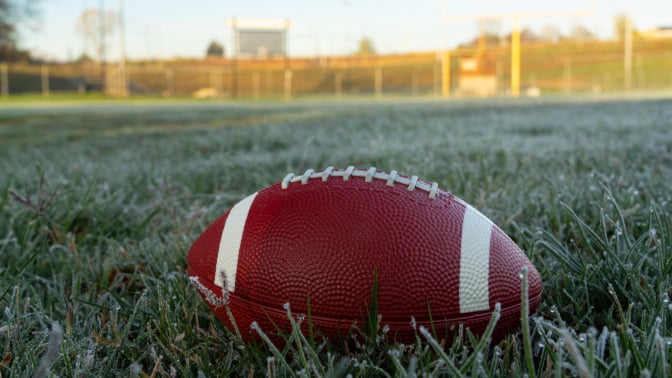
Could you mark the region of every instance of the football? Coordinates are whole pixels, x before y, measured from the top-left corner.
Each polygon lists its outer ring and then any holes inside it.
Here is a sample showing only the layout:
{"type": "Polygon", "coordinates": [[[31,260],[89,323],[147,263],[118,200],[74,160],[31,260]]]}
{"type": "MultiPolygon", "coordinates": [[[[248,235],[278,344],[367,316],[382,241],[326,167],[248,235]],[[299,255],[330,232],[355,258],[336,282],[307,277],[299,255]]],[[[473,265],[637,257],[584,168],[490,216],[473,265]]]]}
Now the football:
{"type": "Polygon", "coordinates": [[[365,322],[376,284],[377,313],[391,340],[413,343],[421,325],[434,331],[440,339],[452,338],[461,325],[476,334],[482,333],[490,320],[496,304],[500,303],[500,316],[493,337],[498,339],[519,327],[521,312],[521,269],[528,267],[530,311],[534,311],[541,299],[541,280],[537,271],[521,249],[498,227],[473,207],[432,183],[399,174],[395,171],[383,172],[374,169],[357,169],[351,166],[345,169],[308,170],[301,175],[289,174],[279,182],[246,197],[212,223],[194,243],[187,254],[188,273],[193,283],[221,322],[233,330],[232,317],[244,338],[251,340],[258,334],[250,328],[254,321],[266,334],[291,330],[286,307],[288,303],[294,315],[304,314],[303,331],[309,322],[320,336],[335,339],[346,337],[354,327],[365,322]]]}

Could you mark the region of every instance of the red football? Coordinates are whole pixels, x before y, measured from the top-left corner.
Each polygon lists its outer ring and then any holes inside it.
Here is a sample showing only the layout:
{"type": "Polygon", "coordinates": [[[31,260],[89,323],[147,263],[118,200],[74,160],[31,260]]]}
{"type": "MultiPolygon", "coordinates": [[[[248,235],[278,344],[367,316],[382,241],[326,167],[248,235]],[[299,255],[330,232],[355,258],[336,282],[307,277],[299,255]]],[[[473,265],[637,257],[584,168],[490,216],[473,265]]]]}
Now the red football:
{"type": "Polygon", "coordinates": [[[299,176],[289,174],[280,182],[248,196],[220,217],[195,241],[188,254],[188,271],[196,287],[218,317],[227,327],[232,328],[226,309],[227,304],[244,338],[251,339],[256,333],[249,328],[255,320],[266,333],[291,329],[284,305],[289,303],[294,314],[307,314],[309,305],[312,326],[324,336],[334,339],[348,335],[354,323],[362,324],[370,304],[375,273],[378,287],[378,311],[391,339],[412,343],[417,332],[412,325],[429,327],[431,322],[439,337],[451,337],[460,324],[478,334],[484,330],[497,303],[501,303],[501,317],[497,324],[494,338],[499,338],[519,326],[521,301],[521,268],[528,266],[530,309],[534,310],[541,300],[541,282],[539,274],[526,256],[504,232],[478,211],[455,196],[439,189],[437,184],[420,181],[416,176],[407,177],[374,169],[362,170],[352,167],[342,170],[329,167],[323,171],[309,170],[299,176]]]}

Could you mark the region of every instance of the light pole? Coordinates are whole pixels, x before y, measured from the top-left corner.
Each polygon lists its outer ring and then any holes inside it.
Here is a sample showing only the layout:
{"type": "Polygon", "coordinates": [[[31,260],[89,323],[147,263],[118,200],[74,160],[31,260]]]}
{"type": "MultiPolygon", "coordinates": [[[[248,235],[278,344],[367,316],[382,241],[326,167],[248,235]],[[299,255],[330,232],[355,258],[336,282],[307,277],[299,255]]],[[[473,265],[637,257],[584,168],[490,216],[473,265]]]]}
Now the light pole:
{"type": "Polygon", "coordinates": [[[119,10],[119,43],[120,47],[119,68],[119,95],[123,97],[128,97],[128,87],[126,71],[125,41],[124,4],[123,0],[119,0],[118,4],[119,10]]]}
{"type": "Polygon", "coordinates": [[[631,2],[631,1],[628,1],[628,8],[626,12],[625,18],[624,43],[624,90],[630,90],[632,87],[632,50],[633,46],[632,33],[631,2]]]}

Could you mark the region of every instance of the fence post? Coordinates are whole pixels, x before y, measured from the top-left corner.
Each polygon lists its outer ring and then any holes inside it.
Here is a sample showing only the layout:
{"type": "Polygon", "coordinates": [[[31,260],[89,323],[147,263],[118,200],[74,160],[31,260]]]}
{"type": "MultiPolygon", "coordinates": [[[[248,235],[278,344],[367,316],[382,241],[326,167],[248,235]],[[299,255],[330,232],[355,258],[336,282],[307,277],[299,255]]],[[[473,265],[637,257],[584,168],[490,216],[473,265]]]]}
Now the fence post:
{"type": "Polygon", "coordinates": [[[8,69],[8,65],[5,63],[1,64],[0,65],[0,78],[1,86],[0,90],[2,97],[8,97],[9,95],[9,88],[8,69]]]}
{"type": "Polygon", "coordinates": [[[411,92],[412,96],[416,96],[418,93],[418,75],[417,70],[414,69],[412,73],[411,82],[411,92]]]}
{"type": "Polygon", "coordinates": [[[210,87],[216,90],[217,92],[217,96],[221,96],[223,92],[223,76],[220,70],[211,70],[209,74],[209,81],[210,87]]]}
{"type": "Polygon", "coordinates": [[[270,68],[265,68],[265,97],[269,97],[273,96],[274,92],[273,77],[273,72],[270,68]]]}
{"type": "Polygon", "coordinates": [[[637,82],[635,87],[640,89],[645,88],[646,84],[645,79],[644,62],[643,56],[640,54],[636,54],[635,59],[636,68],[637,74],[637,82]]]}
{"type": "Polygon", "coordinates": [[[531,72],[529,75],[529,87],[537,87],[536,76],[536,72],[531,72]]]}
{"type": "Polygon", "coordinates": [[[334,82],[335,88],[335,96],[339,99],[343,98],[342,97],[342,73],[340,70],[335,72],[335,77],[334,75],[335,84],[334,82]]]}
{"type": "Polygon", "coordinates": [[[565,58],[564,63],[564,70],[563,87],[565,93],[571,93],[571,86],[572,68],[571,59],[569,58],[565,58]]]}
{"type": "Polygon", "coordinates": [[[260,95],[259,86],[260,88],[260,76],[258,72],[254,72],[252,75],[252,79],[253,97],[255,99],[259,99],[260,95]]]}
{"type": "Polygon", "coordinates": [[[49,97],[50,93],[49,82],[49,70],[47,65],[45,64],[44,63],[41,67],[41,76],[42,92],[42,96],[45,97],[49,97]]]}
{"type": "Polygon", "coordinates": [[[375,72],[374,70],[375,78],[375,97],[379,100],[382,96],[382,68],[380,67],[375,67],[375,72]]]}
{"type": "Polygon", "coordinates": [[[284,100],[287,101],[291,100],[292,92],[292,71],[288,69],[284,71],[284,100]]]}
{"type": "Polygon", "coordinates": [[[174,96],[174,88],[175,90],[174,81],[174,70],[172,69],[166,69],[165,71],[166,83],[166,91],[168,92],[168,96],[174,96]]]}
{"type": "Polygon", "coordinates": [[[502,67],[502,62],[499,60],[496,61],[495,70],[496,89],[496,93],[500,95],[502,88],[503,77],[502,72],[503,72],[502,67]]]}
{"type": "Polygon", "coordinates": [[[434,62],[433,69],[433,75],[434,95],[439,95],[440,91],[440,67],[441,69],[440,64],[439,62],[434,62]]]}

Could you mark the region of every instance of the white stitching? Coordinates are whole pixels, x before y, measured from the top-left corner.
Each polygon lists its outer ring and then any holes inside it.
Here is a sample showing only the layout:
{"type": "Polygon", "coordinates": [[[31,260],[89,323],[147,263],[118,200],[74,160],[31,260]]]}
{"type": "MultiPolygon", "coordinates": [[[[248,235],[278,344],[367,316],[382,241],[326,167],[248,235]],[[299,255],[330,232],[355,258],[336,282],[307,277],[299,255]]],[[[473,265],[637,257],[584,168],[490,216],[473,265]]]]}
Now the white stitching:
{"type": "Polygon", "coordinates": [[[393,186],[394,183],[396,179],[398,173],[396,170],[392,170],[389,175],[389,177],[386,184],[388,186],[393,186]]]}
{"type": "Polygon", "coordinates": [[[314,169],[307,169],[302,176],[301,182],[303,185],[307,184],[308,180],[310,179],[312,174],[314,173],[314,169]]]}
{"type": "Polygon", "coordinates": [[[371,182],[375,173],[376,173],[376,168],[374,167],[370,167],[366,174],[365,178],[365,182],[371,182]]]}
{"type": "Polygon", "coordinates": [[[322,177],[322,181],[325,182],[326,182],[328,178],[331,174],[333,170],[333,166],[328,166],[323,172],[322,177]]]}
{"type": "Polygon", "coordinates": [[[431,199],[435,199],[438,192],[438,183],[433,181],[432,186],[429,192],[429,198],[431,199]]]}
{"type": "MultiPolygon", "coordinates": [[[[200,281],[199,276],[190,276],[189,278],[192,284],[203,296],[206,302],[216,307],[222,307],[228,305],[229,301],[228,295],[225,297],[220,297],[203,285],[200,281]]],[[[226,284],[224,284],[223,293],[226,289],[226,284]]]]}
{"type": "Polygon", "coordinates": [[[287,174],[282,180],[281,185],[281,189],[287,189],[290,183],[300,182],[305,185],[309,180],[320,178],[323,183],[327,181],[329,177],[342,177],[344,181],[348,181],[352,177],[361,177],[365,178],[365,182],[370,182],[374,180],[386,180],[386,185],[392,186],[396,183],[406,185],[409,192],[417,189],[428,192],[430,199],[434,199],[438,196],[439,190],[438,183],[434,182],[430,183],[419,180],[417,176],[414,175],[409,178],[398,175],[397,170],[392,170],[388,173],[376,171],[375,167],[371,167],[367,170],[357,169],[353,166],[350,166],[344,170],[336,170],[331,166],[322,171],[316,171],[313,169],[306,170],[303,175],[297,176],[292,173],[287,174]]]}
{"type": "Polygon", "coordinates": [[[414,175],[411,178],[410,182],[407,189],[409,191],[413,191],[417,185],[418,177],[414,175]]]}
{"type": "Polygon", "coordinates": [[[288,173],[283,179],[281,184],[281,188],[283,189],[287,189],[289,184],[290,180],[296,176],[292,173],[288,173]]]}
{"type": "Polygon", "coordinates": [[[353,173],[355,169],[355,167],[353,166],[349,166],[345,171],[344,176],[343,174],[343,179],[344,181],[348,181],[350,177],[353,173]]]}

